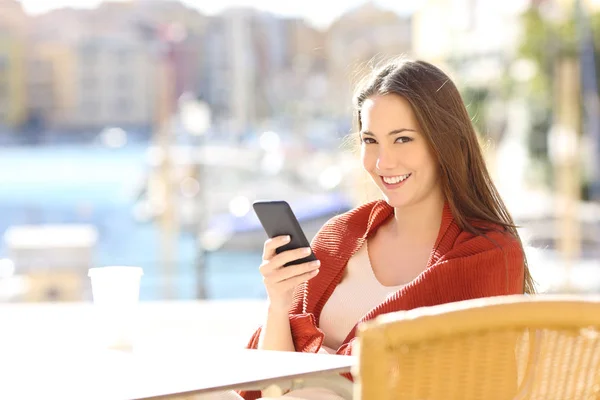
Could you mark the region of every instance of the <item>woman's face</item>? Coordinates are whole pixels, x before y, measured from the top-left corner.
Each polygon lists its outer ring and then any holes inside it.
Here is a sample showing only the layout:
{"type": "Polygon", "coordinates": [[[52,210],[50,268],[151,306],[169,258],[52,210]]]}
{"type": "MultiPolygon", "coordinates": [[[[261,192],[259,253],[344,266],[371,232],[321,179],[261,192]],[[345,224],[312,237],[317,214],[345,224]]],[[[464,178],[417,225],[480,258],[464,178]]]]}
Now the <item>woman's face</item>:
{"type": "Polygon", "coordinates": [[[403,207],[416,204],[434,196],[441,196],[442,192],[440,181],[438,162],[424,136],[408,101],[398,95],[391,94],[380,96],[374,96],[367,99],[363,104],[360,111],[362,128],[360,133],[362,162],[365,169],[382,192],[387,202],[394,207],[403,207]]]}

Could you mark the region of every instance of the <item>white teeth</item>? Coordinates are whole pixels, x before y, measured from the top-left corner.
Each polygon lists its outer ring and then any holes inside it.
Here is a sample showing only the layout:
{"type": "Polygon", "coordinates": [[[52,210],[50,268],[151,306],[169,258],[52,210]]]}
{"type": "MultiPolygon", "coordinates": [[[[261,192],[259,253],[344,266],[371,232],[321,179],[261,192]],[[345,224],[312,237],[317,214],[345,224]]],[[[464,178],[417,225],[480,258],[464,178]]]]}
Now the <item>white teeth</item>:
{"type": "Polygon", "coordinates": [[[385,183],[390,184],[396,184],[403,181],[409,177],[410,175],[411,174],[407,174],[405,175],[398,176],[392,177],[382,177],[385,183]]]}

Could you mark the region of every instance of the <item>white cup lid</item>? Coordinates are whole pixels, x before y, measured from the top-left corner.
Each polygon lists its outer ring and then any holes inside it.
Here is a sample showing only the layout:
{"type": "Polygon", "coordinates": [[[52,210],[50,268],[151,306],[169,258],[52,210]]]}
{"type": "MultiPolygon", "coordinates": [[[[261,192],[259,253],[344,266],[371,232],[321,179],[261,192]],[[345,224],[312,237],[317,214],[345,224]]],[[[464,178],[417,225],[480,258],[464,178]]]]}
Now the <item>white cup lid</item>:
{"type": "Polygon", "coordinates": [[[143,274],[143,270],[141,267],[127,266],[108,266],[104,267],[98,267],[90,268],[88,272],[88,276],[93,278],[95,276],[109,274],[130,274],[141,277],[143,274]]]}

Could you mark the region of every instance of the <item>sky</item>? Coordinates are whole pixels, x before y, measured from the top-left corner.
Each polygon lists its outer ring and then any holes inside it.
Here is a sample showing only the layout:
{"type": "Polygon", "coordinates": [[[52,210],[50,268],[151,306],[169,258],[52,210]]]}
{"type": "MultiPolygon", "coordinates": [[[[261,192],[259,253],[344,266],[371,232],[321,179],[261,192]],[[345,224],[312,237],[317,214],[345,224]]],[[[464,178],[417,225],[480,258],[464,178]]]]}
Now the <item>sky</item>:
{"type": "MultiPolygon", "coordinates": [[[[235,6],[250,6],[254,8],[286,16],[302,16],[316,26],[325,27],[347,10],[363,4],[366,0],[348,0],[338,1],[316,0],[291,1],[273,0],[182,0],[182,2],[197,9],[206,14],[213,15],[227,8],[235,6]]],[[[26,11],[30,13],[37,14],[56,8],[65,7],[92,8],[99,4],[102,0],[20,0],[26,11]]],[[[405,14],[411,12],[411,2],[394,0],[374,0],[375,3],[387,9],[393,10],[401,14],[405,14]]]]}

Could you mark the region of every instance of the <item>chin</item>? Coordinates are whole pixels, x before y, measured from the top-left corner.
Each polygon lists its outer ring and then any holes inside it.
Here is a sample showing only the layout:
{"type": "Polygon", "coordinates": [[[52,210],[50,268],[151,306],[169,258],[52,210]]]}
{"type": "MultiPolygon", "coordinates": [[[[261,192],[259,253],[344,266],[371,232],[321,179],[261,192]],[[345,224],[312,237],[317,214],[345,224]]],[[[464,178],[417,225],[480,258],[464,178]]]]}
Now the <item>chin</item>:
{"type": "Polygon", "coordinates": [[[408,199],[404,197],[396,196],[389,196],[384,193],[383,197],[386,202],[392,207],[396,208],[400,208],[405,207],[412,204],[412,202],[408,199]]]}

